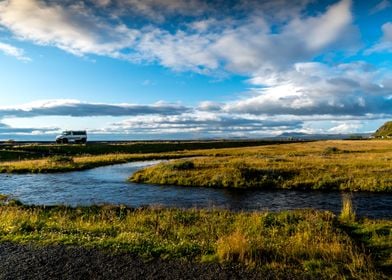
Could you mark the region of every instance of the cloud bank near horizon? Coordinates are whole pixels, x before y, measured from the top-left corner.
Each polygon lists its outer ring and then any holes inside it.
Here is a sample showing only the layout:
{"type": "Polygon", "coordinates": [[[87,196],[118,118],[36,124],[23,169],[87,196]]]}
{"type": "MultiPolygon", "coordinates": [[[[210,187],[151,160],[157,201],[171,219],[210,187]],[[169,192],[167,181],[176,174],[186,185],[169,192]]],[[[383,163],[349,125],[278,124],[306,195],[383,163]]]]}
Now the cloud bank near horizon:
{"type": "MultiPolygon", "coordinates": [[[[266,103],[270,110],[264,109],[265,113],[260,114],[258,109],[254,114],[248,107],[240,103],[224,103],[202,102],[197,106],[193,107],[176,104],[169,104],[161,102],[153,105],[87,103],[76,100],[44,100],[11,107],[0,107],[0,134],[53,134],[59,132],[65,128],[53,127],[36,127],[32,128],[20,127],[13,127],[5,123],[10,120],[59,117],[65,120],[71,118],[78,119],[78,127],[73,129],[85,129],[94,134],[131,134],[136,136],[149,135],[158,138],[162,135],[172,135],[173,137],[190,138],[219,137],[262,137],[270,135],[278,135],[284,132],[299,131],[305,133],[355,133],[362,127],[360,123],[365,120],[384,119],[390,116],[387,109],[382,113],[378,108],[377,113],[367,111],[350,115],[348,111],[341,115],[334,115],[329,111],[322,111],[317,114],[315,112],[303,113],[297,116],[286,112],[278,115],[272,111],[276,109],[273,103],[266,103]],[[100,128],[92,128],[84,126],[85,118],[111,116],[119,121],[103,123],[100,128]],[[330,123],[329,128],[317,128],[317,123],[330,123]],[[238,111],[240,107],[244,111],[238,111]]],[[[252,101],[252,104],[263,106],[252,101]]]]}

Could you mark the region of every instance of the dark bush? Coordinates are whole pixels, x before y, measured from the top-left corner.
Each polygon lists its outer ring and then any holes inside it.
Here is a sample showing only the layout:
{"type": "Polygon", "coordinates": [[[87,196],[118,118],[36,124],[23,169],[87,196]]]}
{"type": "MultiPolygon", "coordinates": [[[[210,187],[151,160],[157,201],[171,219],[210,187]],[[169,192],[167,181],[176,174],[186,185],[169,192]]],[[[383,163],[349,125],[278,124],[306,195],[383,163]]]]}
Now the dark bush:
{"type": "Polygon", "coordinates": [[[341,151],[336,147],[328,147],[324,149],[323,154],[326,155],[339,153],[341,151]]]}
{"type": "Polygon", "coordinates": [[[55,164],[73,164],[74,162],[73,158],[68,156],[54,156],[48,159],[49,162],[55,164]]]}
{"type": "Polygon", "coordinates": [[[186,161],[181,161],[172,163],[174,164],[169,165],[169,168],[173,170],[189,170],[194,168],[195,166],[193,162],[188,160],[186,161]]]}

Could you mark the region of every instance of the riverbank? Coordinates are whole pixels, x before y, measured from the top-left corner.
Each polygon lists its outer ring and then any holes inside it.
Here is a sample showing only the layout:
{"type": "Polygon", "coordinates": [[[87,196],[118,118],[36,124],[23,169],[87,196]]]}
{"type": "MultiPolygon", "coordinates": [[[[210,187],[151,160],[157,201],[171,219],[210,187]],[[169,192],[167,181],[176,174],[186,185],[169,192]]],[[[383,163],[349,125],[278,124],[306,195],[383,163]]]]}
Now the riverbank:
{"type": "MultiPolygon", "coordinates": [[[[245,213],[216,210],[140,208],[134,209],[114,206],[75,208],[61,207],[44,207],[24,206],[12,201],[7,205],[0,206],[0,244],[0,257],[4,259],[4,244],[14,244],[16,252],[20,250],[47,255],[46,250],[60,251],[67,256],[65,246],[79,252],[82,256],[111,256],[112,260],[125,254],[135,262],[146,262],[146,267],[151,267],[147,262],[167,263],[168,267],[183,263],[189,268],[195,263],[195,272],[211,269],[224,272],[225,268],[238,267],[239,271],[256,271],[256,275],[284,275],[290,278],[325,278],[384,279],[390,272],[392,261],[390,240],[392,224],[390,220],[374,220],[364,219],[356,222],[354,216],[344,215],[340,218],[329,212],[309,210],[293,211],[285,211],[277,213],[261,212],[245,213]]],[[[57,261],[72,263],[61,266],[71,268],[73,262],[63,255],[57,261]]]]}
{"type": "Polygon", "coordinates": [[[142,154],[109,154],[93,156],[77,156],[73,157],[69,156],[52,156],[41,159],[16,161],[0,162],[0,173],[15,173],[19,174],[34,173],[53,173],[77,171],[91,169],[97,167],[138,161],[155,160],[160,160],[184,158],[194,155],[194,153],[180,152],[175,153],[142,154]]]}
{"type": "Polygon", "coordinates": [[[189,186],[243,188],[261,188],[272,189],[276,188],[308,190],[330,190],[353,191],[386,192],[392,192],[392,142],[379,140],[365,141],[337,141],[322,141],[302,143],[295,143],[254,147],[214,150],[204,151],[203,156],[166,162],[137,171],[130,178],[131,182],[144,183],[189,186]]]}

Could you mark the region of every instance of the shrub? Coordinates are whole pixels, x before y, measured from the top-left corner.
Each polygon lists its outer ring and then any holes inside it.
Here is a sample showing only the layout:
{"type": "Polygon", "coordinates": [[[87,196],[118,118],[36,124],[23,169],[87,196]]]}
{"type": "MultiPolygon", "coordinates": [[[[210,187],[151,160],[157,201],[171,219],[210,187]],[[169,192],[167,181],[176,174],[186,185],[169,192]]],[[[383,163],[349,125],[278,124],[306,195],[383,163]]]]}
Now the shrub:
{"type": "Polygon", "coordinates": [[[53,164],[73,164],[74,162],[73,158],[68,156],[54,156],[50,158],[49,157],[48,162],[49,162],[53,164]]]}
{"type": "Polygon", "coordinates": [[[249,256],[250,247],[249,249],[249,243],[246,237],[241,232],[235,231],[229,235],[221,237],[217,242],[217,255],[219,260],[223,262],[243,262],[250,261],[249,256]]]}
{"type": "Polygon", "coordinates": [[[340,149],[336,147],[328,147],[324,149],[323,153],[324,155],[335,154],[340,152],[340,149]]]}
{"type": "Polygon", "coordinates": [[[168,167],[173,170],[189,170],[194,168],[195,166],[193,162],[188,160],[184,161],[181,161],[175,162],[169,165],[168,167]]]}

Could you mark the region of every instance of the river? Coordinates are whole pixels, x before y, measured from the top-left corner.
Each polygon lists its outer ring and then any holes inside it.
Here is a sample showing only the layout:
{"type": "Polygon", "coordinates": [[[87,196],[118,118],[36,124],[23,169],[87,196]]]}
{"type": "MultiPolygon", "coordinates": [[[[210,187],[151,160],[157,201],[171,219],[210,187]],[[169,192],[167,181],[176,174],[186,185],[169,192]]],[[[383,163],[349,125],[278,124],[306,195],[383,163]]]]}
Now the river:
{"type": "MultiPolygon", "coordinates": [[[[324,210],[330,210],[336,213],[340,212],[342,194],[337,192],[300,191],[286,190],[258,190],[218,189],[198,187],[163,186],[127,183],[127,178],[138,169],[159,162],[157,161],[148,161],[146,162],[137,162],[101,167],[83,171],[51,174],[0,174],[0,194],[8,194],[26,204],[45,205],[58,205],[81,206],[111,204],[121,204],[132,207],[155,205],[170,207],[191,208],[189,207],[209,208],[213,207],[234,210],[266,210],[273,211],[303,208],[312,208],[324,210]]],[[[392,218],[392,194],[364,193],[353,193],[352,196],[357,215],[361,217],[365,216],[373,218],[392,218]]]]}

